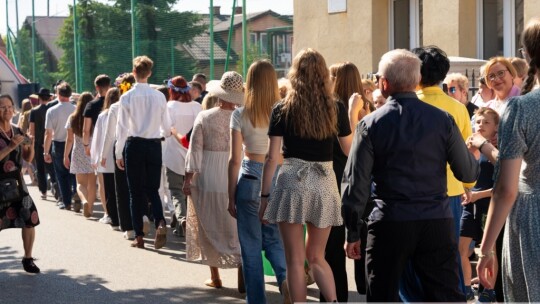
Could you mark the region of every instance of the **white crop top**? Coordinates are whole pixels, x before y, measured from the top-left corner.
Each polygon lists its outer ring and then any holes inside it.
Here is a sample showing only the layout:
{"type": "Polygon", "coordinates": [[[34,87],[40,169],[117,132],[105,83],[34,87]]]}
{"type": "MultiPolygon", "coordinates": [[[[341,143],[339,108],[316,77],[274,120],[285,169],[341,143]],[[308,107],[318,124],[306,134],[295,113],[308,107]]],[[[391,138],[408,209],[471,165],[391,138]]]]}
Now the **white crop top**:
{"type": "Polygon", "coordinates": [[[243,137],[243,147],[245,152],[257,154],[267,154],[268,150],[268,127],[260,128],[254,128],[251,122],[248,118],[243,115],[244,107],[236,109],[233,113],[231,117],[230,128],[240,132],[243,137]]]}

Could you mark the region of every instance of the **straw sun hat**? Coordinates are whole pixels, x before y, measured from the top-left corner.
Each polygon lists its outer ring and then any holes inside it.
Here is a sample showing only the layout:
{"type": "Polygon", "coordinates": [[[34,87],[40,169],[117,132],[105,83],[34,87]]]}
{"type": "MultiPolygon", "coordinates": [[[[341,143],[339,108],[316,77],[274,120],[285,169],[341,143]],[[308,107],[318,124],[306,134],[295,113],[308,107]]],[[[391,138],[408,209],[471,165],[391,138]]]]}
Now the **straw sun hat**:
{"type": "Polygon", "coordinates": [[[241,75],[234,71],[230,71],[224,73],[220,81],[212,82],[207,83],[207,89],[210,94],[223,100],[240,106],[244,104],[244,94],[243,79],[241,75]]]}

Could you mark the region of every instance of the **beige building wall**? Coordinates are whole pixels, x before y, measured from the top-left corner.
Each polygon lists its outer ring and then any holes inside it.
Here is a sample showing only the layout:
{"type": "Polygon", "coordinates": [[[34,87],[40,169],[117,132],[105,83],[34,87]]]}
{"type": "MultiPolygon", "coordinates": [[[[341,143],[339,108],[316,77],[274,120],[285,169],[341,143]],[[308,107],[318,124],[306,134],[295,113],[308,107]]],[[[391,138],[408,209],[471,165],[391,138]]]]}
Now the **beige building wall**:
{"type": "MultiPolygon", "coordinates": [[[[307,47],[313,48],[322,53],[329,65],[337,62],[350,61],[356,64],[362,74],[377,70],[377,65],[381,55],[389,50],[389,0],[347,0],[347,12],[328,14],[328,0],[294,0],[294,33],[293,56],[300,50],[307,47]]],[[[437,45],[450,56],[455,56],[473,58],[482,58],[477,52],[477,42],[479,38],[477,31],[477,0],[423,0],[423,17],[422,45],[437,45]]],[[[524,0],[524,15],[525,23],[533,17],[540,18],[540,0],[524,0]]]]}
{"type": "Polygon", "coordinates": [[[375,71],[379,59],[388,47],[388,24],[387,1],[377,0],[363,0],[347,1],[347,12],[328,14],[327,0],[294,0],[294,33],[293,56],[302,49],[310,47],[318,51],[324,56],[328,66],[334,63],[349,61],[355,63],[362,74],[375,71]]]}
{"type": "Polygon", "coordinates": [[[525,0],[524,3],[524,20],[525,26],[529,20],[535,17],[540,19],[540,0],[525,0]]]}
{"type": "Polygon", "coordinates": [[[476,58],[476,1],[466,0],[431,0],[429,1],[423,1],[423,45],[436,45],[446,52],[448,56],[456,56],[476,58]]]}

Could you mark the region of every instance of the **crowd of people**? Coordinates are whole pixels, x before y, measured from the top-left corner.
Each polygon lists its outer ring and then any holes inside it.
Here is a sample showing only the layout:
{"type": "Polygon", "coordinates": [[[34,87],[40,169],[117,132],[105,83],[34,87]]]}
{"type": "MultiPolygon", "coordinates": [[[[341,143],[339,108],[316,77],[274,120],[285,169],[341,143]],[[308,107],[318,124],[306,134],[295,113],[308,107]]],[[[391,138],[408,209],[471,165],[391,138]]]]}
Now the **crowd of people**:
{"type": "Polygon", "coordinates": [[[319,288],[321,302],[348,302],[346,256],[355,260],[356,289],[370,301],[436,301],[527,302],[540,301],[540,269],[534,265],[540,257],[537,241],[540,231],[537,179],[540,123],[536,117],[540,95],[540,20],[532,19],[522,33],[523,59],[493,57],[482,67],[478,93],[470,100],[468,78],[458,73],[448,74],[450,62],[444,51],[435,46],[390,51],[382,56],[373,81],[361,79],[359,70],[351,61],[329,65],[320,53],[310,48],[301,50],[294,59],[287,78],[278,80],[271,62],[259,59],[250,66],[245,79],[234,71],[225,72],[220,80],[207,83],[204,74],[196,74],[191,82],[182,76],[171,77],[162,87],[148,84],[154,62],[144,55],[133,59],[133,70],[114,79],[100,74],[94,80],[95,93],[74,94],[68,82],[57,82],[54,94],[44,87],[26,101],[15,125],[15,103],[9,95],[0,95],[0,229],[21,228],[24,251],[22,263],[26,272],[40,273],[31,251],[40,217],[22,177],[26,171],[44,199],[54,196],[60,209],[82,213],[91,219],[98,196],[105,214],[99,221],[124,234],[134,248],[146,248],[144,237],[153,232],[155,250],[167,245],[167,228],[171,228],[175,236],[185,238],[187,260],[198,261],[210,267],[210,277],[204,284],[213,288],[222,288],[219,268],[238,268],[238,291],[246,293],[247,303],[266,303],[262,251],[272,266],[285,303],[307,301],[306,283],[311,276],[319,288]],[[478,278],[474,278],[470,259],[476,255],[478,278]]]}

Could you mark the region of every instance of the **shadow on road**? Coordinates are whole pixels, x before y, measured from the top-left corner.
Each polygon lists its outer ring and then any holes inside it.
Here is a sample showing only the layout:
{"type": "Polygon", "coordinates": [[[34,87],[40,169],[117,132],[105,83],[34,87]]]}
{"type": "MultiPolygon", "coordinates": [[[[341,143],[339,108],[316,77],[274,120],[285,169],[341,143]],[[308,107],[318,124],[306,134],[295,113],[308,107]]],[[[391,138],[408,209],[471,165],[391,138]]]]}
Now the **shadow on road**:
{"type": "MultiPolygon", "coordinates": [[[[16,251],[9,247],[0,247],[0,286],[1,291],[0,298],[2,303],[216,303],[231,302],[231,298],[237,298],[239,302],[243,301],[243,296],[234,289],[226,288],[218,289],[182,287],[184,288],[154,289],[144,289],[120,291],[112,291],[104,286],[107,282],[102,278],[90,275],[82,276],[69,276],[64,269],[49,270],[38,275],[30,275],[23,271],[16,251]]],[[[269,297],[274,298],[271,302],[278,303],[280,295],[268,293],[269,297]]]]}

